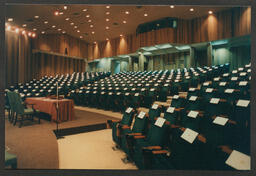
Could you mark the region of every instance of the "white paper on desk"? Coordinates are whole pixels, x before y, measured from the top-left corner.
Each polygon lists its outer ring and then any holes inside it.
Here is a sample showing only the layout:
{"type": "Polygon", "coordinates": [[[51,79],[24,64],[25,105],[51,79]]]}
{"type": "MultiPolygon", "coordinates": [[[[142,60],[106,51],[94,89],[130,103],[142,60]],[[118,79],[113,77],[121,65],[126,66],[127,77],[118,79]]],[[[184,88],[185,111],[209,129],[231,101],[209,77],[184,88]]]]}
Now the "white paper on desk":
{"type": "Polygon", "coordinates": [[[127,108],[125,112],[129,114],[130,113],[132,113],[130,112],[134,109],[130,107],[128,108],[127,108]]]}
{"type": "Polygon", "coordinates": [[[169,86],[167,85],[169,84],[164,84],[165,87],[169,86]]]}
{"type": "Polygon", "coordinates": [[[172,113],[173,113],[175,109],[175,107],[168,107],[167,111],[165,112],[172,113]]]}
{"type": "Polygon", "coordinates": [[[195,88],[189,88],[189,91],[195,91],[195,88]]]}
{"type": "Polygon", "coordinates": [[[142,88],[141,91],[145,91],[145,88],[142,88]]]}
{"type": "Polygon", "coordinates": [[[94,91],[93,94],[96,94],[97,92],[98,91],[94,91]]]}
{"type": "Polygon", "coordinates": [[[242,68],[238,68],[238,71],[242,71],[244,69],[242,68]]]}
{"type": "Polygon", "coordinates": [[[204,84],[203,82],[203,86],[209,86],[209,82],[205,82],[204,84]]]}
{"type": "Polygon", "coordinates": [[[115,84],[115,86],[118,86],[118,84],[115,84]]]}
{"type": "Polygon", "coordinates": [[[101,87],[101,90],[105,90],[104,86],[102,89],[101,87]]]}
{"type": "Polygon", "coordinates": [[[94,90],[98,88],[96,87],[93,88],[94,90]]]}
{"type": "Polygon", "coordinates": [[[165,119],[161,117],[157,118],[157,119],[154,125],[155,125],[161,128],[164,124],[166,120],[167,119],[165,119]]]}
{"type": "Polygon", "coordinates": [[[248,82],[246,81],[240,81],[239,84],[239,86],[246,86],[248,82]]]}
{"type": "Polygon", "coordinates": [[[125,93],[126,96],[130,95],[128,94],[130,93],[125,93]]]}
{"type": "Polygon", "coordinates": [[[226,88],[225,93],[233,93],[234,91],[234,89],[227,89],[226,88]]]}
{"type": "Polygon", "coordinates": [[[214,119],[213,123],[216,124],[220,125],[225,126],[225,125],[228,121],[230,119],[218,116],[214,119]]]}
{"type": "Polygon", "coordinates": [[[178,99],[179,97],[179,95],[175,95],[174,94],[173,99],[178,99]]]}
{"type": "Polygon", "coordinates": [[[213,88],[207,88],[205,91],[205,92],[210,93],[213,91],[213,88]]]}
{"type": "Polygon", "coordinates": [[[230,74],[226,73],[222,75],[224,76],[222,77],[225,77],[230,76],[228,75],[230,74]]]}
{"type": "Polygon", "coordinates": [[[114,93],[110,92],[109,91],[109,95],[112,95],[114,93]]]}
{"type": "Polygon", "coordinates": [[[155,84],[153,85],[157,87],[159,85],[160,84],[155,84]]]}
{"type": "Polygon", "coordinates": [[[238,71],[237,70],[233,70],[232,73],[237,73],[238,71]]]}
{"type": "Polygon", "coordinates": [[[129,88],[124,88],[124,90],[127,90],[129,88]]]}
{"type": "Polygon", "coordinates": [[[112,90],[112,87],[109,87],[108,90],[112,90]]]}
{"type": "Polygon", "coordinates": [[[149,86],[149,84],[146,84],[146,86],[149,86]]]}
{"type": "Polygon", "coordinates": [[[151,87],[150,91],[154,91],[156,89],[152,88],[151,87]]]}
{"type": "Polygon", "coordinates": [[[157,109],[158,108],[158,104],[153,104],[152,107],[152,109],[157,109]]]}
{"type": "Polygon", "coordinates": [[[221,79],[218,77],[213,79],[215,80],[213,81],[219,81],[221,79]]]}
{"type": "Polygon", "coordinates": [[[238,77],[232,77],[231,80],[233,81],[237,81],[238,79],[238,77]]]}
{"type": "Polygon", "coordinates": [[[186,129],[181,136],[181,138],[182,138],[188,142],[192,144],[198,135],[199,133],[188,128],[186,128],[186,129]]]}
{"type": "Polygon", "coordinates": [[[179,82],[179,80],[175,80],[175,82],[179,82]]]}
{"type": "Polygon", "coordinates": [[[248,106],[250,102],[249,100],[243,100],[239,99],[236,105],[242,107],[248,107],[248,106]]]}
{"type": "Polygon", "coordinates": [[[219,86],[220,85],[221,86],[225,86],[226,84],[226,82],[220,82],[219,86]]]}
{"type": "Polygon", "coordinates": [[[117,95],[120,95],[122,93],[118,92],[117,95]]]}
{"type": "Polygon", "coordinates": [[[143,119],[146,113],[142,111],[141,111],[138,116],[138,118],[143,119]]]}
{"type": "Polygon", "coordinates": [[[210,103],[214,104],[218,104],[220,100],[220,98],[211,98],[210,103]]]}
{"type": "Polygon", "coordinates": [[[86,91],[86,93],[89,93],[91,91],[86,91]]]}
{"type": "Polygon", "coordinates": [[[101,92],[102,95],[106,93],[105,92],[101,92]]]}
{"type": "Polygon", "coordinates": [[[117,87],[116,90],[119,90],[119,87],[117,87]]]}
{"type": "Polygon", "coordinates": [[[191,101],[196,101],[197,97],[198,96],[192,96],[188,99],[191,101]]]}
{"type": "Polygon", "coordinates": [[[251,69],[248,69],[247,72],[250,73],[251,71],[251,69]]]}
{"type": "Polygon", "coordinates": [[[251,157],[238,151],[235,150],[234,149],[228,158],[225,163],[230,166],[238,170],[250,170],[251,168],[250,164],[251,162],[251,157]]]}
{"type": "Polygon", "coordinates": [[[133,88],[132,87],[132,91],[135,91],[137,89],[133,88]]]}
{"type": "Polygon", "coordinates": [[[199,112],[195,111],[190,111],[187,116],[192,118],[196,118],[198,116],[199,112]]]}

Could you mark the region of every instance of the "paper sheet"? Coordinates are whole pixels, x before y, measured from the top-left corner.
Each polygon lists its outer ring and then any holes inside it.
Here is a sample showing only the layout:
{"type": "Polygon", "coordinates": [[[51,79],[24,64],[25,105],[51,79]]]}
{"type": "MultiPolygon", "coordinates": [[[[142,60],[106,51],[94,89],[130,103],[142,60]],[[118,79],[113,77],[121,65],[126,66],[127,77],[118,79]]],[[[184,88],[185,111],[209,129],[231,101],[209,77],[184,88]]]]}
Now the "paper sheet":
{"type": "Polygon", "coordinates": [[[175,95],[174,94],[173,99],[178,99],[179,97],[179,95],[175,95]]]}
{"type": "Polygon", "coordinates": [[[129,114],[130,113],[132,113],[130,112],[134,109],[130,107],[128,108],[127,108],[125,112],[129,114]]]}
{"type": "Polygon", "coordinates": [[[251,162],[251,157],[238,151],[235,150],[234,149],[228,158],[225,163],[230,166],[238,170],[250,170],[251,168],[250,164],[251,162]]]}
{"type": "Polygon", "coordinates": [[[192,96],[188,99],[191,101],[196,101],[197,97],[198,96],[192,96]]]}
{"type": "Polygon", "coordinates": [[[135,96],[139,96],[139,93],[135,93],[134,97],[135,96]]]}
{"type": "Polygon", "coordinates": [[[141,111],[138,116],[138,118],[143,119],[146,113],[142,111],[141,111]]]}
{"type": "Polygon", "coordinates": [[[234,89],[227,89],[226,88],[225,93],[233,93],[234,91],[234,89]]]}
{"type": "Polygon", "coordinates": [[[220,82],[219,86],[220,85],[221,86],[225,86],[226,84],[226,82],[220,82]]]}
{"type": "Polygon", "coordinates": [[[209,82],[205,82],[204,84],[203,82],[203,86],[209,86],[209,82]]]}
{"type": "Polygon", "coordinates": [[[211,98],[210,103],[214,104],[218,104],[220,100],[220,98],[211,98]]]}
{"type": "Polygon", "coordinates": [[[205,91],[205,92],[210,93],[213,91],[213,88],[207,88],[205,91]]]}
{"type": "Polygon", "coordinates": [[[189,88],[189,91],[195,91],[195,88],[189,88]]]}
{"type": "Polygon", "coordinates": [[[233,81],[237,81],[238,79],[238,77],[232,77],[231,80],[233,81]]]}
{"type": "Polygon", "coordinates": [[[187,116],[192,118],[196,118],[198,116],[199,112],[195,111],[190,111],[187,116]]]}
{"type": "Polygon", "coordinates": [[[214,119],[213,123],[220,125],[225,126],[225,125],[228,121],[230,119],[218,116],[214,119]]]}
{"type": "Polygon", "coordinates": [[[159,126],[157,127],[162,127],[164,124],[166,120],[166,119],[159,117],[156,121],[154,125],[159,126]]]}
{"type": "Polygon", "coordinates": [[[183,132],[182,136],[181,134],[181,138],[182,138],[188,142],[192,144],[198,135],[199,133],[188,128],[183,132]]]}
{"type": "Polygon", "coordinates": [[[158,108],[158,104],[153,104],[152,107],[152,109],[157,109],[158,108]]]}
{"type": "Polygon", "coordinates": [[[167,111],[165,112],[172,113],[173,113],[175,109],[175,107],[168,107],[167,111]]]}
{"type": "Polygon", "coordinates": [[[248,107],[248,106],[250,102],[249,100],[243,100],[239,99],[236,105],[242,107],[248,107]]]}
{"type": "Polygon", "coordinates": [[[239,86],[246,86],[248,82],[246,81],[240,81],[239,84],[239,86]]]}

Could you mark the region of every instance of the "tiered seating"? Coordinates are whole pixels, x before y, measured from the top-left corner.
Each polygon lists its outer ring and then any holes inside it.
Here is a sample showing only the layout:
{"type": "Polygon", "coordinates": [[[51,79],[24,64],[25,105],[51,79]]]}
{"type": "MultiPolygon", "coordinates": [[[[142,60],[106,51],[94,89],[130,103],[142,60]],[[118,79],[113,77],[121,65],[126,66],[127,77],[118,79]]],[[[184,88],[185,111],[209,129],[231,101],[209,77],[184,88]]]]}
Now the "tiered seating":
{"type": "Polygon", "coordinates": [[[188,91],[189,87],[197,88],[198,84],[210,79],[214,76],[219,76],[223,73],[229,68],[229,64],[227,64],[217,67],[213,66],[212,68],[207,67],[201,68],[180,69],[168,71],[169,70],[164,71],[124,72],[119,73],[106,78],[98,80],[91,84],[88,84],[70,92],[70,96],[74,99],[76,104],[84,106],[89,106],[104,109],[116,111],[120,111],[124,112],[127,107],[131,107],[136,108],[141,106],[149,108],[153,103],[155,101],[166,101],[168,96],[177,94],[181,91],[188,91]]]}
{"type": "MultiPolygon", "coordinates": [[[[154,104],[149,109],[143,110],[134,106],[132,112],[136,114],[129,116],[133,117],[133,122],[122,125],[115,132],[113,129],[113,135],[121,140],[115,143],[127,154],[128,159],[136,164],[139,169],[171,169],[192,170],[196,169],[205,170],[229,170],[236,169],[247,170],[250,162],[250,139],[250,86],[251,72],[250,63],[244,67],[229,72],[227,68],[223,66],[208,68],[210,67],[199,68],[200,72],[198,80],[199,87],[194,83],[189,83],[187,87],[185,82],[180,83],[178,90],[172,97],[171,104],[167,109],[154,104]],[[187,95],[183,97],[178,94],[183,90],[187,90],[187,95]],[[241,162],[233,159],[237,157],[243,160],[241,162]]],[[[129,107],[125,112],[129,112],[129,107]]],[[[192,71],[193,75],[197,74],[192,71]]]]}

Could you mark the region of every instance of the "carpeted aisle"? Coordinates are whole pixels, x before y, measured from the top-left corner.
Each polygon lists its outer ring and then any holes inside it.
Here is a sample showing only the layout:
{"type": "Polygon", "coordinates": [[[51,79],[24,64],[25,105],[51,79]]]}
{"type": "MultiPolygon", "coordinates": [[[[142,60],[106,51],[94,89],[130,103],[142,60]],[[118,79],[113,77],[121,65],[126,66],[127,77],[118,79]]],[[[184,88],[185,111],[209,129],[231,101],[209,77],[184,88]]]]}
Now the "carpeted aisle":
{"type": "MultiPolygon", "coordinates": [[[[41,124],[37,124],[37,117],[34,122],[29,121],[25,121],[23,128],[18,128],[18,125],[15,126],[11,125],[6,119],[5,126],[5,144],[8,151],[10,153],[16,154],[18,159],[18,169],[58,169],[59,167],[58,144],[55,136],[53,132],[56,128],[56,124],[52,122],[41,120],[41,124]]],[[[68,122],[64,122],[59,125],[60,129],[67,128],[96,124],[100,123],[104,123],[108,120],[118,120],[112,117],[100,114],[75,109],[75,113],[76,119],[68,122]]]]}

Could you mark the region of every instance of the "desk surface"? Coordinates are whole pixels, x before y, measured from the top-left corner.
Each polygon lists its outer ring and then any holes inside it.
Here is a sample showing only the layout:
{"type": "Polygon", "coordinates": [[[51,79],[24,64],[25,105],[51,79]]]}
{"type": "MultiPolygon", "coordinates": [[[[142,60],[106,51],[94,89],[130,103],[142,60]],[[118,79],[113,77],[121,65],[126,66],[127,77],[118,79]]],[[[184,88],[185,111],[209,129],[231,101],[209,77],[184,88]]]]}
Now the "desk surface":
{"type": "Polygon", "coordinates": [[[26,103],[30,104],[34,104],[33,107],[38,110],[40,111],[51,115],[53,121],[57,121],[57,116],[56,103],[58,102],[59,111],[59,115],[58,122],[72,120],[74,119],[74,104],[73,100],[67,99],[59,99],[61,100],[47,98],[45,97],[34,97],[32,98],[28,98],[26,99],[26,103]]]}

